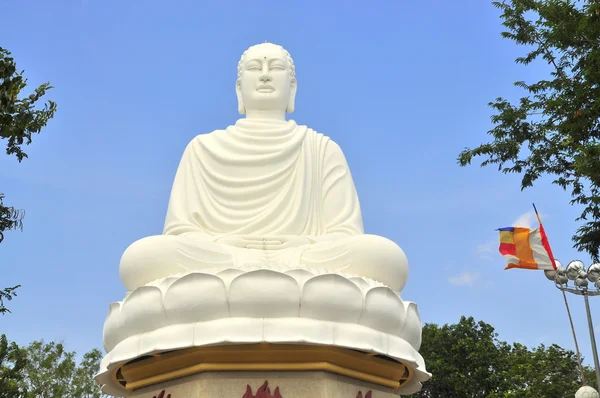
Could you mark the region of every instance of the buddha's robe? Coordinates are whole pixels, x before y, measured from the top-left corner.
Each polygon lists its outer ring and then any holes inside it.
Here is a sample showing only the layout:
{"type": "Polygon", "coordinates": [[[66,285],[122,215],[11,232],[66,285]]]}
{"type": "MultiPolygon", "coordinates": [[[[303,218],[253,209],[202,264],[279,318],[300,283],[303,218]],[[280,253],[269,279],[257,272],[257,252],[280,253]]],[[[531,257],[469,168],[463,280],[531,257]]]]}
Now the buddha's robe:
{"type": "Polygon", "coordinates": [[[252,265],[315,268],[334,270],[379,281],[400,292],[407,280],[408,266],[404,252],[393,241],[377,236],[365,235],[358,197],[346,160],[339,146],[329,138],[293,121],[261,121],[241,119],[233,126],[197,137],[188,144],[177,171],[170,198],[163,234],[142,239],[132,244],[123,255],[120,266],[121,279],[129,291],[157,279],[190,272],[252,265]]]}

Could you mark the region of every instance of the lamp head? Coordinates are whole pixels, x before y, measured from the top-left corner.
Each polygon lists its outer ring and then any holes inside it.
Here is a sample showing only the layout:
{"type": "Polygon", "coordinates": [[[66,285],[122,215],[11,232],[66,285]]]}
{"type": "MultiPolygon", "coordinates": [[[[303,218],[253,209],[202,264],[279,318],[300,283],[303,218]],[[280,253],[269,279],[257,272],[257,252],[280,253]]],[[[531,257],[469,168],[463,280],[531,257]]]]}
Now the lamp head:
{"type": "Polygon", "coordinates": [[[558,274],[556,270],[544,270],[544,274],[548,280],[555,281],[558,274]]]}
{"type": "Polygon", "coordinates": [[[583,262],[579,260],[574,260],[569,263],[566,270],[566,274],[568,278],[569,279],[574,281],[578,278],[583,274],[585,274],[585,268],[583,262]]]}
{"type": "Polygon", "coordinates": [[[574,282],[577,287],[581,287],[582,288],[587,287],[589,282],[587,278],[577,278],[574,282]]]}
{"type": "Polygon", "coordinates": [[[558,261],[554,261],[556,262],[557,269],[555,271],[556,273],[554,281],[559,285],[563,285],[567,284],[568,280],[568,279],[566,275],[566,270],[562,264],[558,261]]]}
{"type": "Polygon", "coordinates": [[[600,278],[600,263],[594,263],[589,267],[587,272],[588,274],[588,279],[592,282],[597,282],[600,278]]]}

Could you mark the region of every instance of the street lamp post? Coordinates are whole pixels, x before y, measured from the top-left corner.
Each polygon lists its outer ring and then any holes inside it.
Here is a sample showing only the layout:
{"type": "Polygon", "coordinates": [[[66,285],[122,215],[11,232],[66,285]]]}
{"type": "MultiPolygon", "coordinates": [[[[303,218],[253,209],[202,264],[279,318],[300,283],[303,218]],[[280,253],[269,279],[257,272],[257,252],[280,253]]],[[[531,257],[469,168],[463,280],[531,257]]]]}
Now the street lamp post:
{"type": "MultiPolygon", "coordinates": [[[[583,262],[576,260],[570,262],[566,269],[557,261],[557,270],[545,270],[546,277],[555,282],[556,287],[563,292],[567,292],[583,296],[585,303],[593,356],[598,390],[600,390],[600,363],[597,350],[588,296],[593,296],[600,295],[600,263],[596,263],[591,265],[586,272],[583,262]],[[590,281],[593,285],[592,289],[588,287],[590,281]],[[569,281],[572,281],[574,286],[569,286],[569,281]]],[[[565,295],[565,302],[570,318],[570,313],[565,295]]],[[[576,347],[577,345],[574,329],[573,330],[576,347]]],[[[574,328],[572,322],[570,327],[574,328]]]]}

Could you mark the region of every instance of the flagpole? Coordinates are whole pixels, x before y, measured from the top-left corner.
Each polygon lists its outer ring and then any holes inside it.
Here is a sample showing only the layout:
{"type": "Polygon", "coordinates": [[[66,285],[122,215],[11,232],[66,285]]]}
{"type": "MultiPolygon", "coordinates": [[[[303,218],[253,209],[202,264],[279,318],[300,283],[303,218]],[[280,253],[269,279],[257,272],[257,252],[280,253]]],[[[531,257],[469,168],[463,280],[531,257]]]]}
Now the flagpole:
{"type": "MultiPolygon", "coordinates": [[[[586,384],[583,366],[582,365],[581,355],[577,339],[573,321],[572,318],[565,291],[560,289],[562,293],[565,305],[569,320],[572,332],[575,345],[577,358],[578,368],[579,368],[582,380],[582,385],[585,386],[586,384]]],[[[532,203],[538,222],[541,226],[542,223],[541,218],[535,205],[535,203],[532,203]]]]}
{"type": "Polygon", "coordinates": [[[570,310],[565,292],[561,289],[569,320],[574,340],[576,351],[577,357],[578,367],[580,371],[582,380],[582,385],[585,386],[586,384],[585,378],[584,371],[582,364],[580,351],[572,318],[570,310]]]}
{"type": "Polygon", "coordinates": [[[534,203],[532,203],[536,216],[538,220],[538,223],[542,225],[541,218],[534,203]]]}

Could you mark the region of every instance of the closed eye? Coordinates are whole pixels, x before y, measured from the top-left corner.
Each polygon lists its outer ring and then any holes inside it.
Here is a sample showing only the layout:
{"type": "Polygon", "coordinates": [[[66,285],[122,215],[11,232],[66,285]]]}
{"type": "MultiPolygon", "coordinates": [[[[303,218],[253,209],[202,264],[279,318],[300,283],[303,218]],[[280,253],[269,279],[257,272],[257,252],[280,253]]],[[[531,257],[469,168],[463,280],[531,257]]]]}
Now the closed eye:
{"type": "Polygon", "coordinates": [[[260,61],[258,60],[250,60],[250,61],[246,63],[246,70],[251,71],[260,70],[262,65],[260,61]]]}

